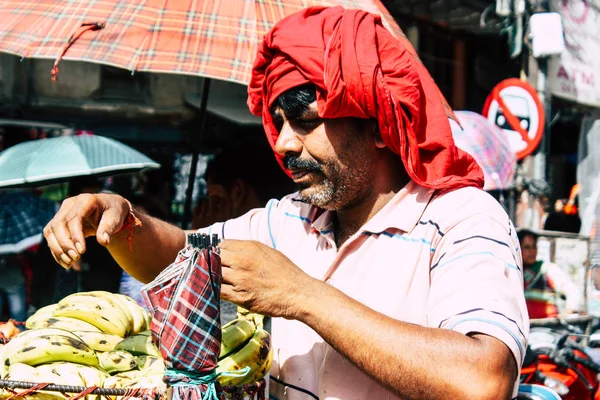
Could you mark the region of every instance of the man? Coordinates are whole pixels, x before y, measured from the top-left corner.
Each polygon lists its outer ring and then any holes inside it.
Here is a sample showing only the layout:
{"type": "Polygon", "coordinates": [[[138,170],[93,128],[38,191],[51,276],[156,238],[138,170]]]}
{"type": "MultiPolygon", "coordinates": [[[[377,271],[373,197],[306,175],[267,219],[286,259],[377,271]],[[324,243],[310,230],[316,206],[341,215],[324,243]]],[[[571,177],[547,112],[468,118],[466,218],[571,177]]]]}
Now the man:
{"type": "MultiPolygon", "coordinates": [[[[362,11],[312,7],[283,19],[266,35],[257,56],[249,89],[251,112],[262,115],[267,135],[278,159],[297,185],[300,191],[239,217],[204,229],[225,239],[220,245],[223,270],[222,298],[271,317],[275,358],[271,374],[271,397],[279,399],[509,399],[514,396],[528,331],[518,244],[510,219],[495,200],[481,190],[484,177],[472,158],[454,147],[444,104],[433,81],[404,45],[384,29],[379,18],[362,11]]],[[[57,260],[66,267],[85,250],[83,237],[96,234],[125,269],[143,281],[152,280],[185,244],[185,231],[132,211],[124,198],[102,194],[68,201],[44,230],[57,260]],[[126,239],[134,214],[143,224],[133,229],[132,252],[126,239]]]]}
{"type": "Polygon", "coordinates": [[[582,308],[583,302],[582,293],[567,274],[561,270],[559,266],[553,263],[545,262],[537,259],[537,247],[538,235],[530,230],[523,229],[518,231],[518,236],[522,254],[525,294],[529,316],[533,319],[539,318],[556,317],[559,313],[558,303],[563,295],[566,299],[565,313],[579,312],[582,308]]]}

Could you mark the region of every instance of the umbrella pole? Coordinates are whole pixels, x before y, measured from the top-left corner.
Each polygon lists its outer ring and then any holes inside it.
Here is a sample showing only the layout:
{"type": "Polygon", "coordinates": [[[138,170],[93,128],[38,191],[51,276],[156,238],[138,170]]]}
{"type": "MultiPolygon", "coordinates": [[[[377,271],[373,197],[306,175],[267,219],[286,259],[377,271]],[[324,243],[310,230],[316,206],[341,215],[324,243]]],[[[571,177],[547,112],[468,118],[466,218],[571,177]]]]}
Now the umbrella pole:
{"type": "Polygon", "coordinates": [[[199,128],[197,134],[196,140],[192,140],[192,157],[184,207],[184,212],[182,224],[182,229],[189,229],[191,226],[191,214],[193,191],[194,187],[200,148],[199,144],[200,142],[200,137],[204,132],[204,128],[206,117],[206,112],[209,92],[211,79],[209,78],[204,78],[201,102],[197,116],[199,128]]]}

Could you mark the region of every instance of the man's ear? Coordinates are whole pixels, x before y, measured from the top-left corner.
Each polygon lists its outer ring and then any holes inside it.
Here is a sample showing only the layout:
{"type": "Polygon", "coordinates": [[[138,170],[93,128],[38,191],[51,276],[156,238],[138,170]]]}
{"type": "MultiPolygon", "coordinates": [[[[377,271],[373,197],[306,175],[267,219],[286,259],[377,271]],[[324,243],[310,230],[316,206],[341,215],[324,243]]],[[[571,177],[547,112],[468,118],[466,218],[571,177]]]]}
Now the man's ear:
{"type": "Polygon", "coordinates": [[[232,206],[236,207],[244,203],[247,196],[248,188],[245,182],[241,179],[235,179],[231,187],[230,195],[232,203],[232,206]]]}
{"type": "Polygon", "coordinates": [[[381,136],[378,125],[378,121],[374,119],[373,119],[368,122],[368,124],[367,128],[370,133],[377,148],[385,148],[386,146],[381,136]]]}

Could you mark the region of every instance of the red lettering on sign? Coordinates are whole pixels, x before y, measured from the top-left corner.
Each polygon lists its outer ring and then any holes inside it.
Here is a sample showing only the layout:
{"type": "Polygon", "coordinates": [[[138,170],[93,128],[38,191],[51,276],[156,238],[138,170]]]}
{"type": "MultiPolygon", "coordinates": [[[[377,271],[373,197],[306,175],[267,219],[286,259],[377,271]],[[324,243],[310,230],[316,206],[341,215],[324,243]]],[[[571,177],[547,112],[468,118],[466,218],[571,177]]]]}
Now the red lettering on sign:
{"type": "Polygon", "coordinates": [[[577,82],[587,85],[591,86],[595,86],[595,76],[594,72],[590,71],[584,71],[572,68],[569,72],[565,67],[561,65],[557,72],[557,77],[576,83],[577,82]]]}

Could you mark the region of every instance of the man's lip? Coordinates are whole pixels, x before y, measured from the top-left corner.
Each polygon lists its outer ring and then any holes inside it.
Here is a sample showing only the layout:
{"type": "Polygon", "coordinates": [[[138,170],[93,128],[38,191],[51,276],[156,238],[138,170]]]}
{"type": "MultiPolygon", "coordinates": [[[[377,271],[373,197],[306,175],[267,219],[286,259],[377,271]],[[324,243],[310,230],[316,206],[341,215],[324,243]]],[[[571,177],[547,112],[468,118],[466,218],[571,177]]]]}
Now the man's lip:
{"type": "Polygon", "coordinates": [[[291,172],[293,180],[298,180],[312,173],[312,171],[308,170],[292,170],[291,172]]]}

